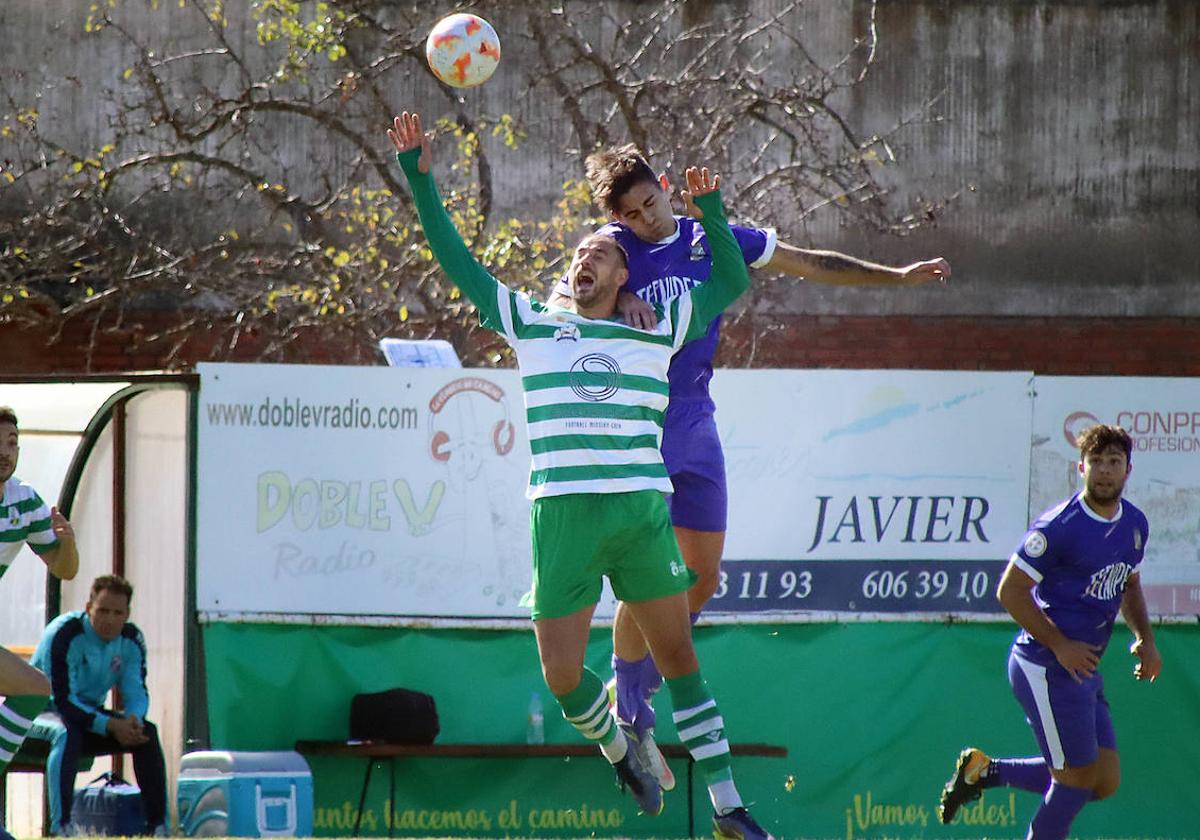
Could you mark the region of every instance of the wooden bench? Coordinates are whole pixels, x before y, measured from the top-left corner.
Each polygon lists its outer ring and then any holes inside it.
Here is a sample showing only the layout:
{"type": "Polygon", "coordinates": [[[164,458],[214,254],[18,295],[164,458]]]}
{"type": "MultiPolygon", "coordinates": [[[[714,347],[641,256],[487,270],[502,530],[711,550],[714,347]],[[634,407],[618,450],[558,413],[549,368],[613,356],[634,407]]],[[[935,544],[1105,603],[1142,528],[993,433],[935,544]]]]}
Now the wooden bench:
{"type": "MultiPolygon", "coordinates": [[[[358,835],[373,767],[377,760],[388,760],[392,808],[395,808],[395,759],[417,757],[492,759],[602,757],[596,745],[588,743],[556,744],[483,744],[479,743],[412,745],[356,741],[299,740],[295,744],[296,751],[304,755],[361,758],[367,761],[352,837],[358,835]]],[[[693,790],[694,762],[683,744],[658,744],[666,759],[687,759],[688,837],[694,837],[694,801],[693,790]]],[[[730,743],[730,752],[734,756],[787,757],[787,747],[762,743],[730,743]]],[[[388,837],[393,836],[393,819],[388,819],[388,837]]]]}

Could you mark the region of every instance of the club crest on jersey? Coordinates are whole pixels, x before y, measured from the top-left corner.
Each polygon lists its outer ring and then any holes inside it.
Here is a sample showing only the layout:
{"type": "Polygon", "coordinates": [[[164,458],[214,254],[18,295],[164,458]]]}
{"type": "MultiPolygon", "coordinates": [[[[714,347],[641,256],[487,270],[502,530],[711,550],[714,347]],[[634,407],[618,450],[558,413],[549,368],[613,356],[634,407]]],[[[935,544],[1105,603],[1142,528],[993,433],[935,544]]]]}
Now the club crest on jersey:
{"type": "Polygon", "coordinates": [[[580,340],[580,331],[577,325],[573,323],[566,323],[555,330],[554,335],[555,341],[567,340],[576,341],[580,340]]]}
{"type": "Polygon", "coordinates": [[[1024,544],[1024,550],[1027,556],[1031,558],[1036,558],[1041,556],[1045,553],[1047,546],[1047,541],[1043,533],[1035,530],[1030,533],[1027,537],[1024,544]]]}
{"type": "Polygon", "coordinates": [[[15,527],[20,526],[20,514],[17,507],[12,506],[8,508],[8,521],[10,526],[15,527]]]}
{"type": "Polygon", "coordinates": [[[616,360],[609,356],[597,353],[591,353],[576,359],[569,372],[569,386],[578,398],[591,402],[598,402],[610,399],[618,392],[621,378],[620,368],[616,360]]]}
{"type": "Polygon", "coordinates": [[[689,257],[693,261],[702,261],[707,257],[704,245],[703,230],[697,227],[691,244],[689,257]]]}

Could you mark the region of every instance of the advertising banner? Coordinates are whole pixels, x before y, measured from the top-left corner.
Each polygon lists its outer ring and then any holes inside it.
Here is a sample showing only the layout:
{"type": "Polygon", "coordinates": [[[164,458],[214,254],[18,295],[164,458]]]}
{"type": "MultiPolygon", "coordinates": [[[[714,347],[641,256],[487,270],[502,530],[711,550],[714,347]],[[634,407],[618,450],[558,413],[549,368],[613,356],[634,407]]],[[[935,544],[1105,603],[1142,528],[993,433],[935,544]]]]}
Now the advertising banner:
{"type": "Polygon", "coordinates": [[[993,594],[1005,561],[1026,529],[1032,375],[1024,373],[893,371],[736,371],[718,371],[713,387],[719,429],[724,445],[730,497],[730,519],[721,584],[710,610],[744,612],[812,610],[857,613],[994,613],[1000,610],[993,594]]]}
{"type": "Polygon", "coordinates": [[[1132,467],[1123,496],[1146,513],[1151,528],[1142,569],[1142,583],[1151,616],[1200,615],[1200,390],[1193,380],[1166,378],[1101,377],[1037,377],[1029,513],[1031,519],[1082,488],[1075,437],[1080,430],[1099,422],[1122,425],[1133,437],[1132,467]]]}
{"type": "MultiPolygon", "coordinates": [[[[254,365],[202,365],[199,454],[199,608],[218,617],[273,614],[511,619],[528,617],[519,601],[531,582],[527,502],[524,497],[529,457],[518,374],[514,371],[254,365]]],[[[729,485],[729,532],[721,581],[710,607],[711,614],[933,614],[998,612],[993,593],[1004,562],[1026,527],[1031,406],[1028,373],[723,370],[714,379],[718,429],[724,443],[729,485]]],[[[611,595],[596,614],[612,615],[611,595]]]]}
{"type": "Polygon", "coordinates": [[[401,616],[528,617],[517,602],[530,587],[529,504],[524,495],[529,459],[519,378],[515,371],[201,364],[198,487],[198,609],[225,617],[240,613],[401,616]]]}

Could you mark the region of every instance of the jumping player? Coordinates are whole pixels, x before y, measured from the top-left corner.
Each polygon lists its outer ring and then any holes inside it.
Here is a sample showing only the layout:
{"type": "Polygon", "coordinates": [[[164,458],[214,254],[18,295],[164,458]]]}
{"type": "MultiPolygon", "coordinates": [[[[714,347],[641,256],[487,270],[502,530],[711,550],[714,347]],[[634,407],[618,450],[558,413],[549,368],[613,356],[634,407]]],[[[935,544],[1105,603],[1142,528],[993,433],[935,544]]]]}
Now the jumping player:
{"type": "Polygon", "coordinates": [[[942,823],[949,823],[963,804],[979,797],[986,787],[1009,786],[1031,791],[1044,799],[1029,827],[1030,840],[1060,840],[1067,837],[1073,819],[1088,801],[1110,797],[1118,788],[1120,772],[1113,724],[1097,666],[1110,639],[1119,610],[1135,636],[1129,651],[1139,659],[1133,670],[1137,680],[1156,680],[1162,665],[1146,609],[1138,570],[1149,534],[1145,515],[1121,496],[1130,469],[1131,438],[1123,428],[1098,424],[1078,436],[1084,490],[1035,520],[1007,567],[998,589],[998,599],[1021,627],[1010,652],[1008,672],[1013,691],[1033,730],[1042,755],[1036,757],[993,759],[975,747],[963,750],[937,810],[942,823]]]}
{"type": "MultiPolygon", "coordinates": [[[[617,303],[631,326],[654,328],[653,304],[662,304],[710,279],[712,256],[703,227],[690,217],[673,215],[668,179],[655,173],[633,144],[599,151],[586,158],[585,168],[593,200],[613,221],[596,231],[618,241],[629,256],[629,279],[617,303]]],[[[715,405],[708,392],[721,323],[715,318],[704,337],[687,345],[673,358],[669,372],[670,400],[663,431],[663,456],[674,490],[669,503],[673,526],[685,564],[699,576],[687,595],[693,622],[718,587],[726,527],[727,499],[724,458],[714,419],[715,405]]],[[[949,278],[950,268],[945,259],[932,259],[901,267],[879,265],[831,251],[802,249],[778,241],[774,230],[730,226],[747,266],[830,284],[847,285],[869,284],[912,285],[949,278]]],[[[614,625],[614,666],[618,718],[631,724],[641,738],[640,745],[665,790],[674,787],[673,774],[653,742],[654,712],[650,700],[662,681],[638,628],[623,604],[618,604],[614,625]]],[[[570,299],[571,289],[564,278],[556,287],[549,302],[561,305],[570,299]]]]}
{"type": "Polygon", "coordinates": [[[663,494],[671,486],[659,447],[662,419],[668,400],[668,369],[671,358],[685,343],[703,338],[712,319],[748,287],[748,274],[721,207],[718,180],[706,170],[688,169],[686,202],[704,230],[712,252],[713,281],[658,308],[655,330],[637,330],[614,319],[618,291],[628,278],[626,254],[612,237],[590,234],[576,248],[568,274],[573,299],[569,308],[547,307],[502,285],[473,258],[453,226],[429,172],[431,152],[418,115],[405,112],[388,131],[408,180],[429,246],[446,273],[478,308],[482,325],[503,334],[516,353],[522,377],[533,460],[529,486],[534,571],[532,615],[544,677],[568,721],[586,738],[595,741],[645,813],[658,814],[663,806],[661,786],[633,748],[637,736],[614,723],[605,684],[583,664],[591,621],[605,575],[642,629],[666,679],[680,736],[704,775],[714,808],[713,826],[718,838],[768,838],[745,808],[733,780],[723,719],[701,676],[691,637],[686,594],[693,577],[681,560],[663,494]]]}

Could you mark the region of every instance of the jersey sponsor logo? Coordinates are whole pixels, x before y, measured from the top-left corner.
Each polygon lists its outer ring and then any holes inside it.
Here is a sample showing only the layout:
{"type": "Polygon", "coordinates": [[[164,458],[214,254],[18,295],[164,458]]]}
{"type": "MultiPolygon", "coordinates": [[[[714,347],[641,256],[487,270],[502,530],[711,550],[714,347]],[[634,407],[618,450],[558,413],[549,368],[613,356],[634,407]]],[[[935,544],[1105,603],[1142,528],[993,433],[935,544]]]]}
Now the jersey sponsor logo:
{"type": "Polygon", "coordinates": [[[672,560],[670,564],[671,572],[673,576],[678,577],[686,575],[687,571],[686,565],[677,560],[672,560]]]}
{"type": "Polygon", "coordinates": [[[648,303],[665,303],[682,295],[689,290],[699,285],[700,281],[694,278],[675,276],[669,276],[656,279],[635,293],[648,303]]]}
{"type": "Polygon", "coordinates": [[[577,325],[572,323],[567,323],[555,330],[554,335],[555,342],[563,340],[578,341],[580,338],[580,331],[577,325]]]}
{"type": "Polygon", "coordinates": [[[604,354],[590,353],[579,358],[572,364],[569,381],[571,390],[581,399],[591,402],[598,402],[608,400],[618,392],[621,374],[620,368],[616,360],[604,354]]]}
{"type": "Polygon", "coordinates": [[[1035,530],[1028,534],[1024,543],[1024,550],[1027,556],[1031,558],[1036,558],[1041,556],[1045,553],[1047,546],[1047,541],[1043,533],[1035,530]]]}
{"type": "Polygon", "coordinates": [[[1085,591],[1085,595],[1101,600],[1109,601],[1121,595],[1124,589],[1126,581],[1133,570],[1132,566],[1123,562],[1118,562],[1109,565],[1093,574],[1085,591]]]}

